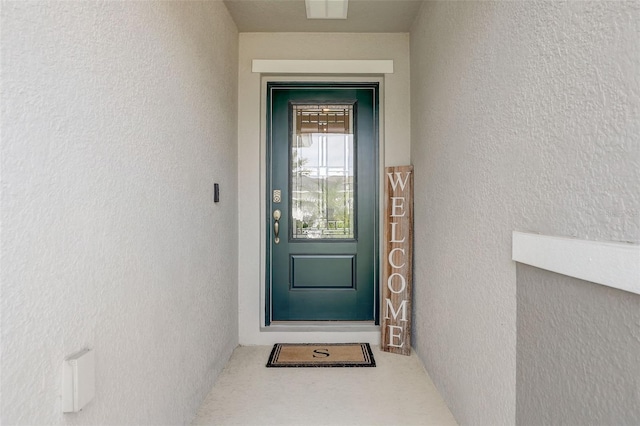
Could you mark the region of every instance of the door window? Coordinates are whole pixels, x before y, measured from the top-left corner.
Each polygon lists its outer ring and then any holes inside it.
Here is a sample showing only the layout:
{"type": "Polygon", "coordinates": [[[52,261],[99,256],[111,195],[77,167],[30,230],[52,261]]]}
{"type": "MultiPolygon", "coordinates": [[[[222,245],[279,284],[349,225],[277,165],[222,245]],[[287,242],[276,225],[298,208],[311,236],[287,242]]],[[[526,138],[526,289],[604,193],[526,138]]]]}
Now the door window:
{"type": "Polygon", "coordinates": [[[290,157],[291,189],[291,234],[293,240],[324,239],[355,239],[355,198],[354,177],[355,151],[353,129],[353,104],[337,105],[316,105],[293,105],[291,117],[292,128],[290,157]]]}

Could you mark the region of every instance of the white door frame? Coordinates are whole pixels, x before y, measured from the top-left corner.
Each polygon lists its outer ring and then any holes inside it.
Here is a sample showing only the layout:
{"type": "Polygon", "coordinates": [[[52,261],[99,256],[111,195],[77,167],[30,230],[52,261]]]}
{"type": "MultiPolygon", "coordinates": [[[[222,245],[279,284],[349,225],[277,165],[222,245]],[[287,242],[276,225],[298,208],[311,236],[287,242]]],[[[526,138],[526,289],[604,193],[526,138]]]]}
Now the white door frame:
{"type": "MultiPolygon", "coordinates": [[[[290,340],[292,332],[331,332],[360,333],[352,338],[364,339],[363,333],[372,333],[376,336],[366,336],[370,339],[374,338],[373,343],[377,344],[379,340],[380,327],[369,322],[316,322],[310,323],[301,322],[285,325],[277,324],[265,325],[266,288],[266,238],[267,224],[263,219],[260,226],[260,272],[262,278],[260,288],[260,304],[261,308],[260,327],[261,331],[276,332],[287,332],[286,338],[290,340]]],[[[261,105],[266,108],[267,82],[349,82],[354,83],[371,82],[379,84],[379,156],[379,191],[383,191],[384,157],[384,107],[383,103],[384,83],[384,78],[380,76],[363,77],[335,76],[290,76],[261,76],[261,105]]],[[[267,148],[266,133],[266,111],[264,108],[261,113],[260,168],[261,191],[260,212],[262,218],[266,217],[267,212],[266,199],[266,178],[267,174],[266,153],[267,148]]],[[[379,217],[382,217],[384,206],[378,205],[379,217]]],[[[379,193],[379,200],[383,200],[383,193],[379,193]]],[[[379,232],[382,232],[382,224],[379,224],[379,232]]],[[[378,276],[382,275],[380,269],[378,276]]],[[[378,247],[381,253],[382,247],[378,247]]]]}

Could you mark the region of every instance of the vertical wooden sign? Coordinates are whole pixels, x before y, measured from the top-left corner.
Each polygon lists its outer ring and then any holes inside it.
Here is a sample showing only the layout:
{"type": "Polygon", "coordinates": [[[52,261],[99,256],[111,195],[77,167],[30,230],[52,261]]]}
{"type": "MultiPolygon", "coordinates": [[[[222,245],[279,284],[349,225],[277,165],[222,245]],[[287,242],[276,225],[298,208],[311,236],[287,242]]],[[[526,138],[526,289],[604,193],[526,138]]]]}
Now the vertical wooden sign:
{"type": "Polygon", "coordinates": [[[385,167],[385,201],[383,274],[381,344],[383,351],[407,355],[411,353],[411,341],[412,276],[413,246],[413,166],[385,167]]]}

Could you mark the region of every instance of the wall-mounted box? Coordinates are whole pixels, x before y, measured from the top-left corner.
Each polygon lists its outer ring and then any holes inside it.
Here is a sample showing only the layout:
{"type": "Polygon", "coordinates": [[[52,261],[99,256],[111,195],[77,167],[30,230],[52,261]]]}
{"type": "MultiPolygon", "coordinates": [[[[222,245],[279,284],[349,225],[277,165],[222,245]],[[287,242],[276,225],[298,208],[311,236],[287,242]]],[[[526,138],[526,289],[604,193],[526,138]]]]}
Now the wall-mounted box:
{"type": "Polygon", "coordinates": [[[93,399],[95,394],[95,352],[89,349],[85,349],[70,356],[64,361],[63,370],[63,412],[67,413],[80,411],[83,407],[93,399]]]}

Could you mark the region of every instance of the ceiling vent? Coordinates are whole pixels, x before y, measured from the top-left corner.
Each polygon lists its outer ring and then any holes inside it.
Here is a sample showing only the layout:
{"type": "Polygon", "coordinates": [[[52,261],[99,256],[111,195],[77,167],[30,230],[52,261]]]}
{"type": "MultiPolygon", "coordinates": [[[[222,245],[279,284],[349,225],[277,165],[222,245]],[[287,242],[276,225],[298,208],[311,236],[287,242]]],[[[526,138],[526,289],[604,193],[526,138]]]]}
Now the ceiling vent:
{"type": "Polygon", "coordinates": [[[348,4],[348,0],[305,0],[307,19],[347,19],[348,4]]]}

